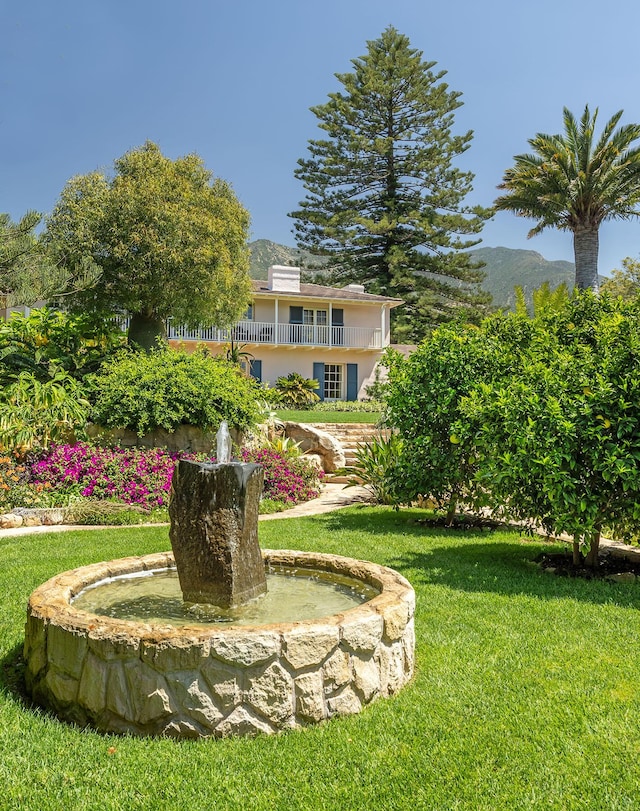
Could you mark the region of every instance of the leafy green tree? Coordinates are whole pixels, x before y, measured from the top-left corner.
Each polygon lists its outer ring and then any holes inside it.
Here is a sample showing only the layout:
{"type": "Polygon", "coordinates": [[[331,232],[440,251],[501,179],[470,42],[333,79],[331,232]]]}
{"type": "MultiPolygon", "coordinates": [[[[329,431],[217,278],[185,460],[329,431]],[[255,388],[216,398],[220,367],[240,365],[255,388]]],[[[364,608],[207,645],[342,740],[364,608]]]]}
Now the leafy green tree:
{"type": "Polygon", "coordinates": [[[384,362],[388,368],[389,382],[386,394],[387,422],[397,430],[402,442],[393,470],[397,480],[392,492],[400,502],[413,501],[419,495],[430,496],[446,513],[451,522],[460,503],[473,501],[474,476],[477,468],[476,450],[472,442],[461,440],[459,428],[453,429],[461,420],[460,402],[480,382],[491,379],[500,373],[505,359],[494,340],[483,331],[469,327],[446,325],[435,330],[415,351],[405,358],[393,350],[385,353],[384,362]]]}
{"type": "Polygon", "coordinates": [[[172,160],[163,156],[158,146],[148,141],[143,147],[130,151],[116,161],[112,178],[96,172],[70,179],[47,223],[45,238],[61,264],[76,278],[94,267],[100,274],[94,286],[74,297],[76,307],[101,312],[124,311],[131,315],[128,339],[150,350],[159,336],[165,337],[165,320],[171,317],[192,328],[204,325],[230,326],[246,308],[250,293],[247,240],[249,217],[226,182],[213,178],[196,154],[172,160]]]}
{"type": "Polygon", "coordinates": [[[309,142],[310,158],[299,160],[295,174],[308,192],[297,211],[292,212],[298,246],[326,259],[335,281],[367,283],[369,292],[403,298],[406,306],[393,311],[393,328],[395,340],[419,341],[434,324],[454,318],[475,317],[486,310],[491,297],[478,288],[484,274],[465,250],[475,245],[488,211],[462,205],[472,186],[473,174],[456,168],[454,161],[469,148],[473,134],[453,135],[454,111],[461,106],[460,93],[451,91],[442,79],[446,72],[432,73],[435,62],[424,62],[420,51],[411,48],[408,38],[389,26],[377,40],[368,42],[368,54],[352,61],[354,72],[336,75],[344,91],[330,93],[328,103],[311,108],[327,137],[309,142]]]}
{"type": "Polygon", "coordinates": [[[612,276],[604,282],[601,289],[613,297],[620,297],[627,301],[636,298],[640,293],[640,261],[628,257],[622,260],[622,270],[616,268],[612,272],[612,276]]]}
{"type": "Polygon", "coordinates": [[[495,201],[496,208],[538,221],[528,236],[533,237],[549,227],[570,231],[573,235],[576,273],[575,284],[578,289],[590,288],[597,292],[599,288],[598,271],[599,228],[603,221],[611,219],[628,219],[640,215],[640,150],[636,143],[640,137],[640,125],[632,124],[616,128],[623,112],[619,111],[606,124],[599,138],[595,138],[597,108],[592,116],[587,105],[579,123],[568,109],[564,109],[564,134],[549,135],[540,133],[528,141],[534,152],[515,156],[515,165],[506,171],[500,188],[507,192],[495,201]]]}
{"type": "Polygon", "coordinates": [[[626,528],[640,518],[640,302],[627,304],[586,291],[573,297],[560,312],[551,312],[532,320],[516,314],[488,326],[502,345],[502,356],[513,358],[510,376],[476,385],[459,404],[462,418],[458,427],[461,443],[473,446],[478,461],[477,484],[487,495],[487,503],[507,517],[536,521],[552,533],[566,533],[573,538],[574,562],[597,566],[600,537],[603,527],[626,528]],[[518,341],[518,333],[529,337],[518,341]]]}

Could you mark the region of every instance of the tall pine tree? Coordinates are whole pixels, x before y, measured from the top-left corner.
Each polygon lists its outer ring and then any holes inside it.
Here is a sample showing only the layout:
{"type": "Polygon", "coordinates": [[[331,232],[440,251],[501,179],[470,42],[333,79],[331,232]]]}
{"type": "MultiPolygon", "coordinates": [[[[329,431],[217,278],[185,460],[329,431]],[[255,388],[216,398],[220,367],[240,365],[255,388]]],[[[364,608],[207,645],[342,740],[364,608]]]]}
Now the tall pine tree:
{"type": "Polygon", "coordinates": [[[442,79],[446,72],[431,73],[435,63],[422,61],[422,52],[411,48],[408,38],[389,26],[377,40],[368,42],[368,54],[353,60],[354,72],[335,75],[345,90],[329,94],[328,103],[311,108],[328,137],[309,141],[310,158],[299,160],[295,174],[308,192],[298,211],[292,212],[298,246],[326,259],[334,282],[359,282],[367,285],[367,291],[402,298],[406,306],[394,310],[394,340],[419,341],[434,325],[457,317],[475,320],[486,311],[491,298],[478,287],[485,274],[465,251],[481,240],[468,237],[479,233],[489,212],[481,207],[465,207],[462,202],[472,188],[473,174],[456,169],[452,162],[470,147],[472,131],[460,136],[453,135],[454,111],[461,106],[460,93],[450,91],[442,79]]]}

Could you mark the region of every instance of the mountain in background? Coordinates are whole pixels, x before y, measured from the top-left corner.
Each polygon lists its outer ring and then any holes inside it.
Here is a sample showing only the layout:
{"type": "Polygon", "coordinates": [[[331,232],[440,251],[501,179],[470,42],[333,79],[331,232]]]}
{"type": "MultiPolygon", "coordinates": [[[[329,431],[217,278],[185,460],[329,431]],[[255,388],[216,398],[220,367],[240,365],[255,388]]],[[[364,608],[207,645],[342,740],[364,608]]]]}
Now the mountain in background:
{"type": "Polygon", "coordinates": [[[268,275],[268,268],[272,265],[280,265],[307,268],[313,265],[321,263],[319,259],[304,251],[283,245],[264,239],[260,239],[249,243],[250,255],[250,275],[252,279],[261,280],[266,280],[268,275]]]}
{"type": "MultiPolygon", "coordinates": [[[[507,309],[513,308],[515,300],[514,289],[517,285],[523,287],[527,299],[530,300],[532,290],[541,286],[547,280],[552,289],[564,282],[571,290],[575,276],[575,268],[573,263],[561,260],[549,261],[533,250],[485,247],[469,252],[476,258],[485,263],[484,271],[486,276],[481,286],[492,294],[494,306],[507,309]]],[[[266,279],[269,265],[288,265],[308,268],[319,263],[318,258],[297,249],[262,239],[252,242],[249,246],[251,255],[250,274],[253,279],[266,279]]]]}
{"type": "Polygon", "coordinates": [[[513,309],[515,302],[514,288],[519,285],[524,289],[526,299],[530,301],[532,291],[548,281],[552,289],[565,282],[571,291],[575,278],[575,264],[563,260],[549,261],[535,251],[500,247],[492,248],[486,247],[470,251],[471,255],[486,264],[483,270],[486,275],[481,287],[492,294],[494,306],[506,309],[513,309]]]}

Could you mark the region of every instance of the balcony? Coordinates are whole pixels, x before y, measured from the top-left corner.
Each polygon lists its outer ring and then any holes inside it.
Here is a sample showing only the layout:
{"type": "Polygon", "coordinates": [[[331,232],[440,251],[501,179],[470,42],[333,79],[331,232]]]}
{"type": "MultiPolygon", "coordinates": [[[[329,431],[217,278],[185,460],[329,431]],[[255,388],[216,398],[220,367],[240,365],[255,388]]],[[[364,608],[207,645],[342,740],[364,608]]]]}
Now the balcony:
{"type": "Polygon", "coordinates": [[[275,346],[315,346],[373,350],[382,348],[382,330],[377,328],[291,324],[277,324],[268,322],[242,321],[231,329],[221,329],[214,327],[191,330],[183,326],[168,325],[168,337],[175,340],[186,341],[228,343],[232,340],[242,343],[275,346]]]}

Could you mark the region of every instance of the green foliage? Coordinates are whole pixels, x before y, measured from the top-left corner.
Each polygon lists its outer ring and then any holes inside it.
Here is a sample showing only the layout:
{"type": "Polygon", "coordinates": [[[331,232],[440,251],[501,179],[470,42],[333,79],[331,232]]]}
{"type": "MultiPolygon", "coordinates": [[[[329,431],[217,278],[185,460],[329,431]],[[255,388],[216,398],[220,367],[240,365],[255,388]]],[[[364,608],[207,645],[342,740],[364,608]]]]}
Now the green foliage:
{"type": "Polygon", "coordinates": [[[601,289],[612,297],[620,297],[628,301],[637,297],[640,293],[640,261],[627,257],[622,262],[623,269],[613,269],[611,277],[604,282],[601,289]]]}
{"type": "Polygon", "coordinates": [[[0,394],[0,448],[6,451],[18,450],[24,452],[38,446],[46,448],[51,442],[59,442],[67,440],[83,430],[89,413],[89,404],[79,383],[63,371],[58,371],[51,379],[41,382],[30,372],[25,371],[18,374],[14,380],[3,388],[0,394]]]}
{"type": "Polygon", "coordinates": [[[377,364],[375,368],[374,377],[374,382],[364,388],[368,399],[378,405],[383,401],[384,401],[388,387],[388,381],[381,379],[381,365],[377,364]]]}
{"type": "Polygon", "coordinates": [[[161,348],[149,353],[129,352],[107,362],[91,380],[93,401],[92,420],[104,426],[129,428],[142,435],[156,428],[163,428],[170,431],[183,424],[191,424],[206,430],[215,429],[223,419],[232,427],[243,430],[256,423],[260,414],[258,402],[260,390],[253,380],[244,376],[238,367],[222,358],[213,358],[200,349],[190,354],[182,351],[161,348]]]}
{"type": "Polygon", "coordinates": [[[95,282],[95,272],[88,268],[84,268],[73,281],[69,272],[55,262],[42,238],[33,232],[41,220],[41,215],[36,212],[30,211],[15,224],[7,214],[0,214],[0,307],[20,305],[31,305],[41,300],[48,301],[69,295],[73,289],[83,289],[95,282]]]}
{"type": "Polygon", "coordinates": [[[279,454],[286,459],[292,459],[300,457],[302,453],[299,443],[295,442],[291,437],[276,434],[273,438],[264,440],[262,446],[279,454]]]}
{"type": "Polygon", "coordinates": [[[497,342],[483,331],[472,328],[445,326],[439,328],[406,358],[392,351],[386,353],[384,361],[389,370],[389,384],[386,421],[398,431],[403,441],[401,457],[394,463],[398,496],[401,501],[410,502],[420,495],[430,496],[452,516],[460,499],[468,501],[473,497],[473,477],[477,466],[476,452],[473,444],[462,440],[452,426],[461,420],[460,402],[478,383],[503,373],[509,361],[502,356],[497,342]]]}
{"type": "Polygon", "coordinates": [[[278,377],[275,388],[278,393],[279,402],[278,404],[285,408],[304,409],[309,408],[320,400],[319,396],[316,391],[319,387],[319,381],[305,378],[297,372],[291,372],[285,377],[278,377]]]}
{"type": "Polygon", "coordinates": [[[635,124],[616,127],[624,111],[617,112],[605,125],[599,139],[594,139],[598,110],[592,116],[587,105],[579,123],[568,109],[564,109],[564,134],[550,135],[539,133],[528,141],[534,153],[515,156],[515,165],[506,171],[500,188],[507,192],[495,201],[495,208],[538,220],[528,236],[533,236],[550,227],[571,231],[574,239],[576,273],[575,282],[579,289],[591,288],[597,291],[599,286],[597,264],[599,227],[606,219],[627,219],[640,215],[640,150],[636,147],[640,136],[640,125],[635,124]]]}
{"type": "Polygon", "coordinates": [[[439,329],[406,360],[389,355],[391,385],[388,402],[390,424],[397,427],[404,441],[400,462],[399,484],[407,500],[419,493],[430,496],[451,512],[460,499],[478,507],[485,506],[506,517],[536,522],[551,532],[573,536],[576,563],[586,551],[588,563],[595,565],[602,526],[621,532],[640,517],[640,303],[625,305],[606,296],[598,298],[587,292],[545,308],[533,320],[525,314],[497,315],[485,321],[480,330],[439,329]]]}
{"type": "Polygon", "coordinates": [[[225,357],[229,362],[244,368],[247,363],[254,358],[253,354],[248,351],[246,343],[238,344],[232,340],[225,350],[225,357]]]}
{"type": "Polygon", "coordinates": [[[393,311],[395,341],[418,341],[435,323],[461,317],[477,319],[486,309],[491,297],[477,286],[485,274],[465,250],[473,246],[488,214],[487,210],[462,204],[472,187],[473,174],[457,169],[453,163],[470,147],[472,132],[457,136],[452,133],[455,110],[461,106],[460,93],[448,90],[443,71],[432,73],[435,62],[424,62],[420,51],[411,48],[408,38],[389,26],[377,40],[369,41],[366,55],[352,60],[353,72],[336,75],[344,90],[329,94],[329,102],[312,108],[326,137],[309,141],[309,158],[299,160],[295,174],[308,192],[298,211],[292,212],[298,246],[327,259],[335,280],[366,283],[370,292],[402,298],[406,305],[393,311]]]}
{"type": "Polygon", "coordinates": [[[76,307],[100,311],[124,310],[132,315],[131,328],[148,349],[154,327],[162,332],[169,316],[192,328],[204,325],[228,326],[239,318],[246,307],[250,292],[247,240],[249,218],[228,184],[212,176],[198,156],[192,154],[173,161],[163,156],[156,144],[148,142],[142,147],[131,151],[115,161],[115,171],[111,179],[97,172],[70,179],[47,223],[46,241],[61,263],[75,277],[85,272],[88,265],[98,269],[100,275],[94,287],[75,296],[76,307]]]}
{"type": "MultiPolygon", "coordinates": [[[[587,292],[568,301],[562,311],[549,313],[528,323],[529,341],[519,344],[519,355],[507,379],[479,382],[460,405],[462,419],[458,426],[462,439],[473,447],[478,458],[477,482],[487,490],[489,503],[511,517],[536,520],[553,533],[567,533],[574,538],[574,554],[590,550],[587,562],[596,565],[599,536],[604,525],[614,528],[640,518],[640,304],[624,305],[605,296],[597,298],[587,292]]],[[[503,331],[503,353],[515,358],[515,330],[503,331]]],[[[514,316],[509,320],[517,326],[521,316],[514,316]]]]}
{"type": "Polygon", "coordinates": [[[264,515],[273,514],[282,512],[291,506],[283,501],[267,498],[262,498],[259,505],[259,514],[264,515]]]}
{"type": "Polygon", "coordinates": [[[65,510],[65,523],[91,526],[98,525],[121,526],[145,523],[163,523],[169,521],[167,509],[157,509],[152,511],[134,505],[105,501],[85,499],[76,499],[65,510]]]}
{"type": "Polygon", "coordinates": [[[9,321],[0,323],[0,379],[6,383],[23,371],[28,371],[43,383],[60,372],[65,372],[79,380],[98,369],[101,363],[123,343],[123,335],[112,321],[83,314],[73,314],[47,308],[32,310],[28,317],[14,312],[9,321]]]}
{"type": "Polygon", "coordinates": [[[0,322],[0,448],[25,450],[40,446],[45,447],[52,441],[64,441],[84,431],[89,409],[84,380],[121,342],[122,336],[112,324],[80,315],[76,316],[44,308],[32,311],[28,318],[15,313],[8,322],[0,322]]]}
{"type": "MultiPolygon", "coordinates": [[[[548,281],[544,281],[542,285],[532,291],[532,313],[533,317],[538,317],[546,313],[562,310],[571,295],[566,284],[562,283],[552,290],[548,281]]],[[[526,303],[525,292],[521,286],[515,286],[515,312],[520,315],[529,315],[529,310],[526,303]]]]}
{"type": "Polygon", "coordinates": [[[376,503],[388,505],[397,505],[400,500],[397,493],[397,486],[401,474],[398,468],[402,452],[403,443],[398,434],[392,433],[387,437],[382,436],[373,438],[367,442],[359,445],[356,449],[356,460],[354,465],[346,467],[344,471],[349,478],[348,486],[363,486],[368,489],[376,503]]]}

